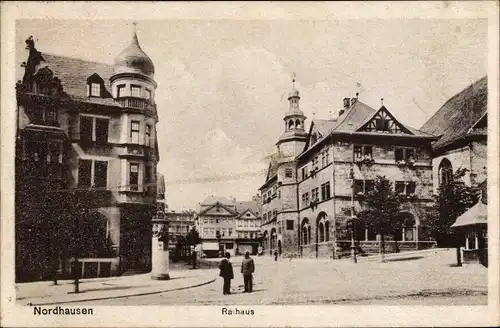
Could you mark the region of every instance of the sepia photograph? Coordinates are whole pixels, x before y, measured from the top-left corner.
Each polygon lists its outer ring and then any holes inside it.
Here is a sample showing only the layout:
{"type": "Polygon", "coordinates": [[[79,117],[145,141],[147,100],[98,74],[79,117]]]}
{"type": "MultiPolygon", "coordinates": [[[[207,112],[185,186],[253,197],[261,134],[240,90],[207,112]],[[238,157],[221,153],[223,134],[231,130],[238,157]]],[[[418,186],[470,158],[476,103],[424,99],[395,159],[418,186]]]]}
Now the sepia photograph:
{"type": "MultiPolygon", "coordinates": [[[[486,17],[362,17],[274,18],[204,17],[200,19],[135,15],[93,18],[89,16],[21,17],[10,21],[11,83],[2,82],[2,90],[10,87],[13,97],[8,106],[2,104],[2,124],[13,135],[1,147],[12,147],[8,187],[1,188],[12,200],[8,231],[2,225],[2,238],[11,236],[12,282],[14,294],[8,301],[34,320],[104,315],[108,310],[159,307],[187,307],[214,308],[210,325],[227,326],[224,317],[253,318],[252,326],[270,326],[258,320],[260,306],[350,306],[373,309],[396,306],[496,308],[491,288],[497,288],[498,253],[498,240],[492,238],[492,228],[498,230],[498,171],[498,155],[491,152],[498,144],[498,70],[491,72],[491,21],[486,17]]],[[[2,243],[2,270],[7,249],[2,243]]],[[[180,3],[179,8],[189,8],[190,2],[180,3]]],[[[69,325],[66,320],[53,326],[69,325]]]]}

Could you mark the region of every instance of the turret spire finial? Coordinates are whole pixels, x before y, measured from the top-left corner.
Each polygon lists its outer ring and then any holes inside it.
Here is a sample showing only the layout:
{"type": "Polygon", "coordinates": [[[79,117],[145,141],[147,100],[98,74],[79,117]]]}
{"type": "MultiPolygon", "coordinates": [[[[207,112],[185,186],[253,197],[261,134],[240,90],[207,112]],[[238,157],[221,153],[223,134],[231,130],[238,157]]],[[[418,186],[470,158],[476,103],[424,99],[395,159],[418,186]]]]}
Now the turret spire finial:
{"type": "Polygon", "coordinates": [[[296,74],[295,72],[292,72],[292,80],[293,88],[295,88],[296,74]]]}
{"type": "Polygon", "coordinates": [[[381,98],[381,105],[384,106],[384,102],[383,104],[384,98],[381,98]]]}

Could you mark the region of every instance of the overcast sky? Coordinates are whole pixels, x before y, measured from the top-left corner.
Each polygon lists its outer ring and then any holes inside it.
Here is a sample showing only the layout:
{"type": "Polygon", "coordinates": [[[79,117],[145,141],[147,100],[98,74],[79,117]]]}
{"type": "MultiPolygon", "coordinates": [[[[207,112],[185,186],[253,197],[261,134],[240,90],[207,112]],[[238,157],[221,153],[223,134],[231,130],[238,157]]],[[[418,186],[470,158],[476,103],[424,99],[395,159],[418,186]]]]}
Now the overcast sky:
{"type": "MultiPolygon", "coordinates": [[[[380,98],[384,98],[384,105],[403,123],[418,129],[447,99],[487,73],[487,20],[384,19],[380,20],[290,20],[286,21],[242,20],[174,20],[138,21],[138,37],[142,48],[151,58],[155,66],[155,79],[158,84],[156,95],[160,120],[157,127],[161,160],[157,169],[166,176],[167,202],[170,208],[178,210],[192,208],[210,194],[249,200],[265,180],[266,157],[275,151],[275,144],[284,128],[282,118],[288,106],[285,94],[291,87],[291,74],[295,71],[301,98],[300,105],[310,123],[314,113],[316,118],[328,118],[330,111],[336,115],[342,104],[342,97],[352,97],[360,91],[360,100],[375,108],[380,108],[380,98]]],[[[16,27],[16,52],[18,65],[27,58],[24,41],[30,35],[34,36],[39,51],[113,64],[114,57],[130,43],[132,28],[131,21],[20,20],[16,27]]]]}

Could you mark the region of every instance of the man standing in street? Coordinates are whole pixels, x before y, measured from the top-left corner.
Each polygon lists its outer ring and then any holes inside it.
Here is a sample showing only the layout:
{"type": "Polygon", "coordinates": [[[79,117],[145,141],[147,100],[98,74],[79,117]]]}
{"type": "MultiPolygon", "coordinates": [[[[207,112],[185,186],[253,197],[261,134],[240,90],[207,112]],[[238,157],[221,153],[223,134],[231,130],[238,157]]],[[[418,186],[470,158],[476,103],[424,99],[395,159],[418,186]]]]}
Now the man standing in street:
{"type": "Polygon", "coordinates": [[[244,282],[244,293],[251,293],[253,285],[252,287],[253,282],[252,281],[253,277],[252,275],[255,269],[254,267],[254,263],[253,259],[251,259],[248,250],[245,254],[245,257],[242,262],[241,269],[241,273],[243,274],[244,282]]]}
{"type": "Polygon", "coordinates": [[[223,294],[225,295],[229,295],[231,294],[230,289],[231,281],[234,277],[233,268],[231,262],[229,261],[230,257],[229,251],[225,253],[225,258],[221,261],[219,267],[220,271],[220,275],[223,279],[224,281],[223,290],[223,294]]]}

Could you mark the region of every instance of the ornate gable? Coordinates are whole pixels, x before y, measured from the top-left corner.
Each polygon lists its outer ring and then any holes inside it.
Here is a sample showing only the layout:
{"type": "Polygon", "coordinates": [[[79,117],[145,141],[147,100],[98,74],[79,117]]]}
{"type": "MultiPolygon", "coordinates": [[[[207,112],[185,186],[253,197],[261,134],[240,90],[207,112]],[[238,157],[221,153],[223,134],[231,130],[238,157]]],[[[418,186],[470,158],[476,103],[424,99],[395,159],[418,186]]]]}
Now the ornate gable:
{"type": "Polygon", "coordinates": [[[381,133],[402,134],[414,134],[409,130],[402,124],[395,119],[393,115],[383,105],[370,119],[357,130],[359,132],[377,132],[381,133]]]}

